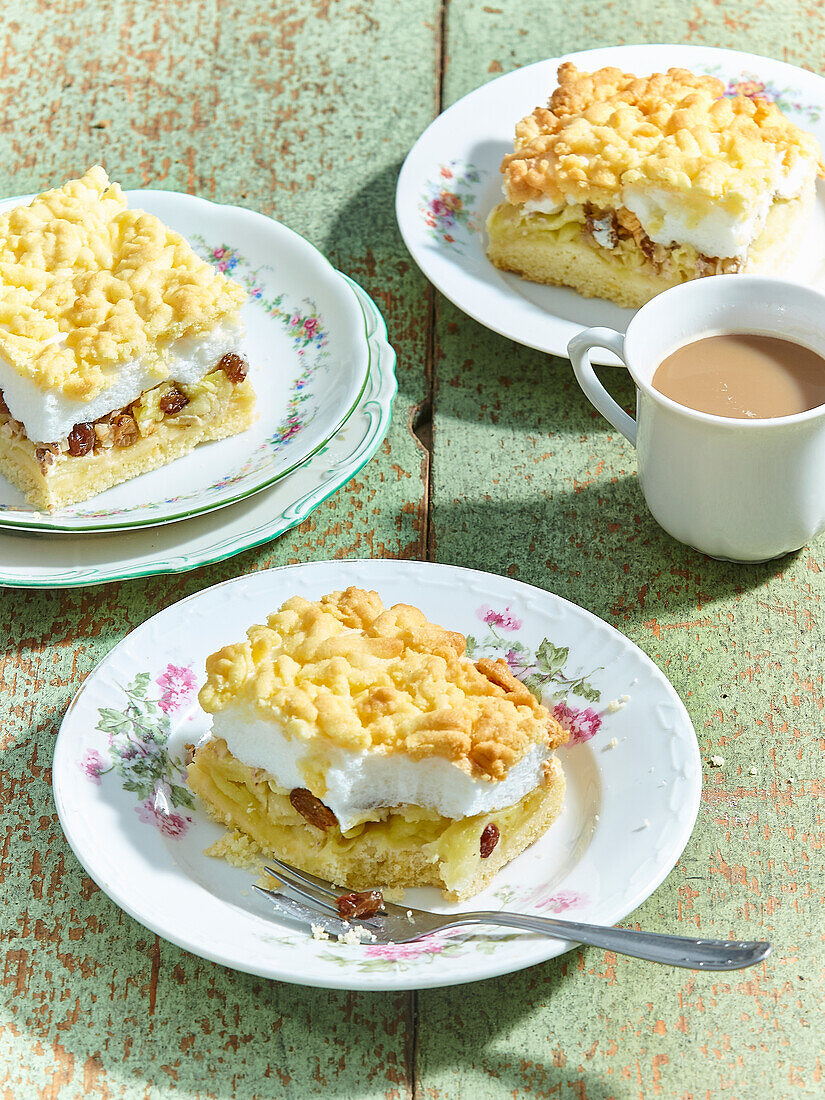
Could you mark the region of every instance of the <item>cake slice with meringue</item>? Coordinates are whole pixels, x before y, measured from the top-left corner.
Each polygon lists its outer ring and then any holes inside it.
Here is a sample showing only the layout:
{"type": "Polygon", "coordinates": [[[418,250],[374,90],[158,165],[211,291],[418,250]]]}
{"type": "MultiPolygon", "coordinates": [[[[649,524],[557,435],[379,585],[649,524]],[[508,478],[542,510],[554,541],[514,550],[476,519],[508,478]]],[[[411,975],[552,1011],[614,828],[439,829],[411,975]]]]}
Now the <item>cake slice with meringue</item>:
{"type": "Polygon", "coordinates": [[[129,207],[126,196],[99,165],[79,177],[0,214],[0,473],[20,489],[32,507],[48,513],[81,501],[188,454],[198,445],[245,431],[255,419],[255,397],[248,375],[241,308],[247,298],[246,290],[197,256],[187,241],[150,213],[129,207]]]}
{"type": "Polygon", "coordinates": [[[584,73],[568,62],[558,69],[558,84],[546,107],[539,107],[517,124],[514,149],[502,162],[504,200],[487,217],[488,256],[496,267],[538,283],[571,287],[584,296],[609,299],[624,307],[637,307],[668,287],[706,275],[778,271],[794,260],[810,225],[817,177],[825,173],[817,140],[785,117],[775,103],[756,95],[728,95],[722,80],[676,68],[641,78],[612,67],[584,73]]]}
{"type": "Polygon", "coordinates": [[[199,703],[214,718],[211,733],[196,747],[187,780],[212,816],[234,831],[219,852],[230,859],[252,850],[270,855],[348,888],[437,886],[449,900],[459,900],[480,892],[500,870],[547,830],[563,808],[564,778],[555,750],[569,735],[502,660],[469,660],[464,635],[431,623],[420,610],[405,603],[386,608],[377,593],[353,587],[312,601],[293,596],[262,625],[251,626],[246,639],[209,656],[199,703]]]}

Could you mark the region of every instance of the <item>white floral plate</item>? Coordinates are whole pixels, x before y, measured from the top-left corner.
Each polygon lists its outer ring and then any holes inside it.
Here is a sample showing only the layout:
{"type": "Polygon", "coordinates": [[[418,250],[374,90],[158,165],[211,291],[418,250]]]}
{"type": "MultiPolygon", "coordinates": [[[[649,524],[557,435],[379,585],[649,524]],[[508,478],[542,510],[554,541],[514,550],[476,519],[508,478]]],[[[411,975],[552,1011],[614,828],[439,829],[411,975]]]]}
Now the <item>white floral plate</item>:
{"type": "MultiPolygon", "coordinates": [[[[31,508],[17,489],[0,476],[0,526],[54,532],[90,532],[151,526],[192,517],[234,503],[284,478],[329,442],[355,408],[367,382],[369,363],[362,311],[349,286],[314,246],[280,223],[251,210],[217,204],[188,195],[157,190],[127,191],[130,205],[146,209],[186,237],[197,252],[243,285],[250,294],[243,311],[251,380],[256,392],[258,419],[247,431],[228,439],[206,444],[171,464],[50,515],[31,508]]],[[[24,200],[20,198],[3,202],[6,207],[24,200]]]]}
{"type": "Polygon", "coordinates": [[[355,411],[327,446],[318,451],[305,465],[266,490],[217,512],[210,512],[179,524],[100,534],[92,538],[85,534],[51,537],[0,529],[0,585],[25,588],[70,588],[165,573],[179,573],[226,558],[269,541],[303,521],[317,507],[361,470],[378,448],[389,427],[393,402],[396,392],[395,353],[387,341],[384,320],[369,296],[355,283],[343,276],[354,291],[363,312],[369,360],[368,384],[355,411]]]}
{"type": "MultiPolygon", "coordinates": [[[[825,148],[825,79],[811,72],[768,58],[723,49],[682,45],[641,45],[600,48],[542,61],[494,79],[461,99],[438,117],[419,138],[405,160],[397,185],[396,214],[405,243],[422,271],[444,295],[475,320],[506,337],[539,350],[567,357],[567,342],[584,327],[604,325],[624,332],[634,312],[603,300],[585,298],[570,289],[542,286],[497,270],[486,258],[485,220],[490,210],[502,199],[500,166],[503,156],[511,151],[516,122],[546,101],[557,84],[557,65],[570,60],[583,70],[592,70],[608,65],[642,75],[676,66],[719,77],[726,85],[726,94],[762,95],[775,101],[790,119],[813,134],[825,148]]],[[[783,277],[825,290],[825,191],[820,184],[819,201],[802,252],[783,277]]],[[[594,361],[615,364],[619,361],[608,352],[594,352],[594,361]]]]}
{"type": "MultiPolygon", "coordinates": [[[[467,633],[471,654],[501,654],[572,730],[571,744],[560,752],[567,779],[566,808],[547,834],[499,875],[490,889],[463,905],[467,908],[508,908],[612,924],[624,918],[662,882],[688,842],[699,804],[702,775],[695,735],[683,704],[655,664],[615,629],[560,597],[503,577],[449,566],[390,560],[315,562],[241,577],[187,598],[139,626],[90,673],[66,714],[57,742],[53,776],[56,804],[68,842],[92,878],[124,910],[163,937],[199,955],[243,971],[300,984],[353,989],[404,989],[468,982],[520,969],[564,953],[571,945],[550,939],[492,929],[437,934],[415,944],[378,946],[318,942],[280,918],[251,890],[253,874],[202,854],[224,831],[207,819],[185,786],[184,745],[198,740],[210,725],[195,698],[207,654],[243,636],[247,627],[296,593],[311,599],[352,584],[377,590],[387,604],[412,601],[434,620],[467,633]],[[621,710],[610,703],[630,696],[621,710]]],[[[407,891],[411,905],[450,911],[433,888],[407,891]]],[[[669,913],[663,928],[679,932],[675,913],[669,913]]]]}

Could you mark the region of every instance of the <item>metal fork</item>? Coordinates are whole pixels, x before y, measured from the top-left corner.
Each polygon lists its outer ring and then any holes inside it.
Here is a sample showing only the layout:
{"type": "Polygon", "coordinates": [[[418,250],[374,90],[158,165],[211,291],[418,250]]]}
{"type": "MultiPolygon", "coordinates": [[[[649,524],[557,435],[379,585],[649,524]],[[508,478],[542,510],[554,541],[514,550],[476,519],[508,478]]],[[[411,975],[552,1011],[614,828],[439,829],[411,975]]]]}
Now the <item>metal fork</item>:
{"type": "Polygon", "coordinates": [[[277,891],[255,886],[280,912],[314,930],[319,928],[330,935],[344,935],[354,927],[366,929],[364,943],[406,943],[443,929],[473,925],[496,925],[520,929],[568,941],[599,947],[638,958],[692,969],[715,970],[734,970],[751,966],[767,958],[773,948],[769,942],[696,939],[503,911],[483,911],[440,914],[384,902],[383,910],[370,918],[345,920],[339,916],[336,900],[344,891],[335,888],[328,882],[273,858],[267,870],[283,887],[277,891]]]}

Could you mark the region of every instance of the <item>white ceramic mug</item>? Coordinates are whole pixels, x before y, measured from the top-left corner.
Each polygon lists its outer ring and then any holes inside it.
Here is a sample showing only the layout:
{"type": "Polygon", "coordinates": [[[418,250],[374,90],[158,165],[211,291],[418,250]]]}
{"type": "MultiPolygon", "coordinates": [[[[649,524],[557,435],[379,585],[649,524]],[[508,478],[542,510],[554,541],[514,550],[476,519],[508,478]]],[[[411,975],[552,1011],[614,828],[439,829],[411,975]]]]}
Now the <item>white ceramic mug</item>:
{"type": "Polygon", "coordinates": [[[625,335],[604,327],[585,330],[570,341],[568,351],[580,386],[598,410],[637,447],[639,480],[648,507],[659,524],[677,539],[713,557],[743,562],[765,561],[798,549],[825,528],[825,405],[796,415],[764,419],[735,419],[708,414],[680,405],[652,388],[652,375],[665,357],[681,345],[709,335],[733,332],[770,335],[801,343],[825,357],[825,295],[805,287],[760,275],[712,276],[677,286],[658,295],[636,313],[625,335]],[[589,354],[592,347],[608,348],[624,362],[637,387],[636,419],[630,416],[611,398],[594,373],[589,354]]]}

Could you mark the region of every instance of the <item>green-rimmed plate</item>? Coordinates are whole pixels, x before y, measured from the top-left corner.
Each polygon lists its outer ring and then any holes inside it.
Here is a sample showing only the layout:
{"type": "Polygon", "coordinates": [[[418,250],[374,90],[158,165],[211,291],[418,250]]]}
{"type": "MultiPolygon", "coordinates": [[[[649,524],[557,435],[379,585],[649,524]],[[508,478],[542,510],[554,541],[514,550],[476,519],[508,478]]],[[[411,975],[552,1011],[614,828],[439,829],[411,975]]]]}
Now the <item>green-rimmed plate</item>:
{"type": "MultiPolygon", "coordinates": [[[[173,192],[142,190],[127,192],[130,205],[148,210],[187,238],[197,252],[246,287],[250,297],[243,310],[252,383],[257,395],[258,421],[238,436],[199,446],[193,453],[87,500],[48,515],[27,505],[21,492],[0,476],[0,527],[66,533],[95,532],[155,526],[200,515],[233,504],[283,479],[328,443],[357,406],[368,380],[369,359],[362,311],[352,291],[320,252],[292,230],[259,213],[173,192]]],[[[5,207],[25,201],[23,197],[4,201],[5,207]]]]}
{"type": "Polygon", "coordinates": [[[386,340],[386,328],[378,309],[362,289],[344,276],[338,276],[357,300],[368,356],[368,381],[354,412],[328,445],[321,448],[304,466],[268,489],[221,510],[208,512],[181,524],[101,534],[93,538],[84,533],[55,538],[0,529],[0,585],[24,588],[70,588],[166,573],[176,573],[222,560],[270,540],[303,521],[315,508],[358,473],[375,452],[388,430],[396,388],[394,352],[386,340]]]}

